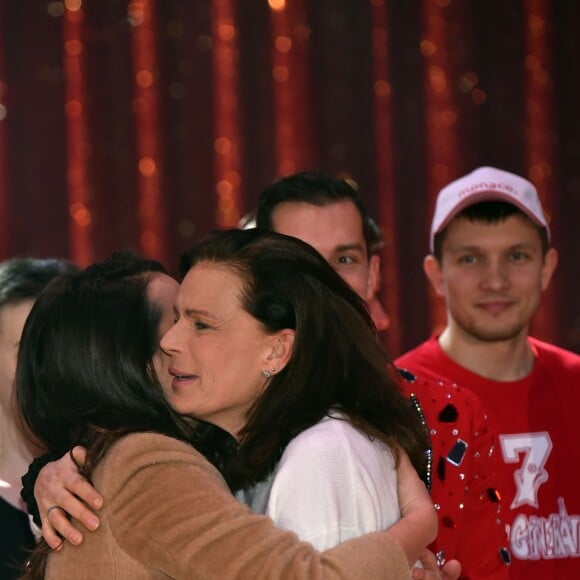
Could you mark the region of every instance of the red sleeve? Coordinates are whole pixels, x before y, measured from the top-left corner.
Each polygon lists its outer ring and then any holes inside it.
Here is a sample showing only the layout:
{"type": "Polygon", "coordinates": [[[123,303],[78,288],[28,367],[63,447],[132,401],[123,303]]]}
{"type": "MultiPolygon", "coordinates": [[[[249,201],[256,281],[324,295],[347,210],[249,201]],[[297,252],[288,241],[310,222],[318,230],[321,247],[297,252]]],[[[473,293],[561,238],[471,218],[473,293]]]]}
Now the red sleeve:
{"type": "Polygon", "coordinates": [[[501,519],[501,504],[495,483],[497,458],[494,452],[494,437],[488,426],[487,418],[477,397],[469,391],[442,380],[429,377],[414,377],[410,375],[403,382],[403,388],[408,395],[414,394],[419,403],[431,441],[432,451],[431,474],[431,496],[438,512],[439,530],[437,539],[429,548],[436,554],[440,553],[445,560],[456,559],[462,563],[463,577],[475,580],[501,580],[509,578],[508,569],[503,558],[507,551],[507,538],[505,526],[501,519]]]}
{"type": "Polygon", "coordinates": [[[470,448],[470,455],[465,459],[471,463],[471,468],[465,472],[465,489],[462,516],[458,524],[458,538],[456,544],[456,557],[462,564],[462,578],[494,580],[509,579],[509,570],[505,560],[508,553],[508,540],[505,524],[502,520],[501,507],[501,497],[496,485],[496,478],[498,457],[495,451],[495,438],[488,426],[487,419],[477,398],[473,397],[473,429],[470,448]]]}

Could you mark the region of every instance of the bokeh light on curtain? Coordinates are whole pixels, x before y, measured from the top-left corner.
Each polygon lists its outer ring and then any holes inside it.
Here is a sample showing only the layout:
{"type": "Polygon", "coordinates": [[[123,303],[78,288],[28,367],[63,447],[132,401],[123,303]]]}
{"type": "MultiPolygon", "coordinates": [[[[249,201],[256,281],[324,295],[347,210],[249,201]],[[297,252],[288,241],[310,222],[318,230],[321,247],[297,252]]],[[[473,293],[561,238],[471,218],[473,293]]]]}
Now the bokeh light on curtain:
{"type": "MultiPolygon", "coordinates": [[[[454,69],[452,46],[458,42],[457,32],[440,6],[448,7],[450,3],[434,2],[424,2],[423,7],[423,36],[420,43],[420,48],[424,61],[426,176],[427,189],[431,194],[430,208],[435,203],[434,194],[449,182],[456,176],[461,174],[458,137],[456,128],[459,116],[454,82],[457,77],[454,69]]],[[[432,325],[440,324],[444,319],[444,306],[430,288],[430,308],[432,325]]],[[[456,3],[455,10],[461,9],[460,4],[456,3]]]]}
{"type": "Polygon", "coordinates": [[[311,104],[309,77],[310,29],[304,0],[294,0],[288,3],[282,0],[268,0],[270,11],[273,94],[275,127],[274,131],[276,174],[286,175],[306,167],[317,166],[317,161],[314,153],[310,102],[311,104]]]}
{"type": "Polygon", "coordinates": [[[0,1],[0,259],[15,255],[61,255],[86,265],[118,248],[130,248],[161,260],[176,274],[180,252],[213,228],[233,226],[254,207],[260,190],[278,176],[312,167],[355,180],[384,233],[382,295],[392,322],[384,338],[393,355],[416,345],[444,320],[441,302],[430,292],[421,269],[434,199],[440,186],[479,165],[492,164],[528,177],[536,183],[552,218],[555,242],[561,253],[559,270],[533,330],[540,337],[580,352],[580,306],[576,265],[580,259],[576,222],[580,216],[580,122],[576,103],[580,80],[578,32],[580,5],[574,1],[458,0],[248,0],[65,0],[0,1]]]}
{"type": "MultiPolygon", "coordinates": [[[[394,158],[392,126],[392,90],[390,80],[388,40],[388,11],[384,0],[373,0],[372,5],[372,27],[371,34],[373,71],[372,84],[375,152],[376,160],[376,196],[380,201],[376,219],[382,229],[384,241],[382,255],[383,262],[381,288],[386,311],[392,315],[399,311],[399,300],[400,290],[398,269],[390,266],[397,263],[397,248],[395,244],[399,225],[396,218],[394,198],[395,186],[393,175],[394,158]]],[[[401,325],[395,321],[391,321],[389,333],[390,344],[397,346],[401,341],[401,325]]]]}
{"type": "Polygon", "coordinates": [[[128,19],[133,28],[132,45],[134,88],[133,111],[135,122],[137,180],[136,187],[138,200],[137,209],[140,249],[143,254],[155,257],[165,262],[168,258],[167,241],[165,236],[166,216],[163,195],[165,181],[163,177],[164,167],[162,157],[163,129],[160,95],[160,67],[158,61],[157,23],[158,17],[155,3],[149,0],[141,0],[128,3],[128,19]]]}
{"type": "MultiPolygon", "coordinates": [[[[550,18],[550,0],[532,0],[526,4],[527,10],[525,17],[525,131],[524,135],[526,168],[526,173],[543,195],[543,200],[548,208],[554,208],[556,201],[558,184],[557,175],[557,154],[555,128],[556,118],[554,109],[555,105],[550,48],[552,44],[550,18]]],[[[554,290],[558,288],[560,280],[556,277],[554,287],[544,297],[544,308],[540,309],[535,320],[535,330],[552,337],[557,335],[557,320],[553,315],[555,308],[555,295],[554,290]]]]}
{"type": "Polygon", "coordinates": [[[80,264],[87,264],[94,260],[94,251],[92,243],[92,214],[91,186],[88,174],[88,165],[90,161],[90,144],[87,126],[86,108],[87,104],[87,91],[85,87],[85,62],[83,46],[83,26],[84,16],[81,2],[77,0],[66,0],[63,15],[63,61],[66,125],[67,158],[66,179],[68,191],[70,222],[70,236],[71,258],[80,264]]]}
{"type": "Polygon", "coordinates": [[[215,103],[214,121],[215,155],[215,192],[217,196],[216,226],[221,228],[235,227],[241,217],[241,151],[243,147],[241,125],[240,98],[240,80],[238,70],[239,54],[238,39],[239,35],[236,15],[236,7],[238,3],[234,0],[213,0],[212,5],[213,37],[213,92],[215,103]]]}
{"type": "MultiPolygon", "coordinates": [[[[8,166],[6,160],[7,135],[6,127],[6,123],[3,122],[6,116],[7,110],[5,103],[6,101],[6,87],[4,82],[5,74],[4,69],[3,54],[0,50],[0,255],[6,256],[9,250],[8,227],[8,222],[10,211],[7,194],[8,188],[8,166]]],[[[4,22],[0,13],[0,38],[2,38],[4,22]]]]}

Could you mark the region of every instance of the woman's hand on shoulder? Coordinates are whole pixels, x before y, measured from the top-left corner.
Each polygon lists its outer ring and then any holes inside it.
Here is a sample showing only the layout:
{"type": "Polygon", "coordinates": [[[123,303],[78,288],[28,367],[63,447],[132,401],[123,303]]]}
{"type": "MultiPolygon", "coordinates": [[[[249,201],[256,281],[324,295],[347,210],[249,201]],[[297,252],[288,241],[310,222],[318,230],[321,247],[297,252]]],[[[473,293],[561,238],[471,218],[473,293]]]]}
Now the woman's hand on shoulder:
{"type": "MultiPolygon", "coordinates": [[[[87,481],[79,472],[71,456],[68,452],[59,460],[48,464],[40,471],[34,487],[34,493],[42,520],[42,535],[50,547],[54,549],[60,548],[63,543],[63,538],[76,545],[81,543],[83,539],[82,533],[71,523],[67,514],[79,521],[89,530],[93,531],[97,529],[99,524],[99,519],[88,506],[96,510],[101,509],[103,502],[103,498],[87,481]]],[[[78,464],[83,465],[86,457],[86,450],[80,446],[74,448],[72,452],[78,464]]]]}
{"type": "Polygon", "coordinates": [[[398,491],[399,505],[402,517],[397,523],[392,526],[389,530],[399,542],[407,555],[410,563],[414,563],[426,547],[436,539],[438,523],[436,512],[428,492],[424,484],[420,479],[405,452],[400,449],[399,464],[397,469],[398,479],[398,491]]]}

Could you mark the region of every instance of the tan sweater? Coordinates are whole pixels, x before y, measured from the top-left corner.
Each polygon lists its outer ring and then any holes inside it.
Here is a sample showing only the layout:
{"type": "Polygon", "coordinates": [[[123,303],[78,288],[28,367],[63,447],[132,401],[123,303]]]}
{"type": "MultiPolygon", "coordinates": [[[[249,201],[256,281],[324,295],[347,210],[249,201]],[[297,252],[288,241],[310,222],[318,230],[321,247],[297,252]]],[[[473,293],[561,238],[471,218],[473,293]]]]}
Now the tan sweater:
{"type": "Polygon", "coordinates": [[[241,579],[317,579],[336,578],[370,580],[408,580],[410,576],[408,564],[400,546],[383,533],[373,533],[344,543],[323,553],[316,552],[310,544],[299,541],[294,533],[276,529],[269,518],[252,514],[248,508],[234,499],[218,471],[188,444],[158,434],[138,433],[125,436],[113,446],[96,468],[93,481],[106,500],[100,513],[101,525],[96,532],[86,533],[84,543],[77,548],[67,543],[62,550],[49,554],[46,579],[75,579],[122,580],[162,578],[218,580],[241,579]]]}

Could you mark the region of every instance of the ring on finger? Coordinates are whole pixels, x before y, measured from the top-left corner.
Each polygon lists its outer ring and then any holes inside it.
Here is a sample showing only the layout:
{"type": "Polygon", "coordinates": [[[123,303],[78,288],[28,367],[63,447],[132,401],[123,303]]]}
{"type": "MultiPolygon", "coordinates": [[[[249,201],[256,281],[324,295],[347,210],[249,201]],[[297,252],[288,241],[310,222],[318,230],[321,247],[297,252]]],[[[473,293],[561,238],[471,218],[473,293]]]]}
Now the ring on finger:
{"type": "Polygon", "coordinates": [[[51,511],[56,509],[60,509],[60,506],[55,504],[55,505],[50,506],[47,510],[46,515],[47,519],[51,511]]]}

